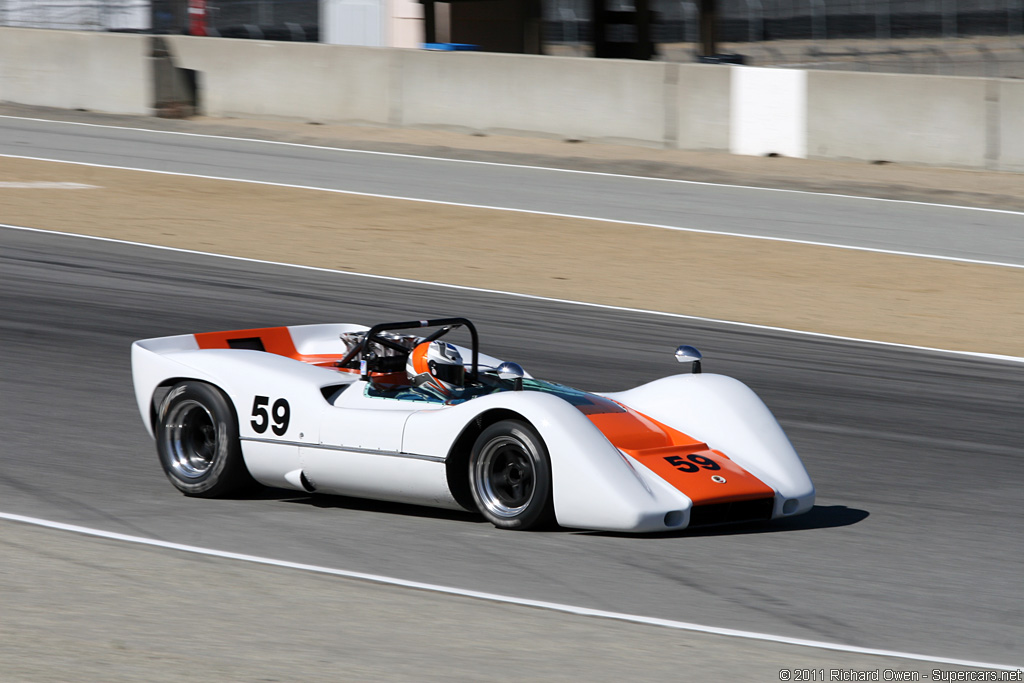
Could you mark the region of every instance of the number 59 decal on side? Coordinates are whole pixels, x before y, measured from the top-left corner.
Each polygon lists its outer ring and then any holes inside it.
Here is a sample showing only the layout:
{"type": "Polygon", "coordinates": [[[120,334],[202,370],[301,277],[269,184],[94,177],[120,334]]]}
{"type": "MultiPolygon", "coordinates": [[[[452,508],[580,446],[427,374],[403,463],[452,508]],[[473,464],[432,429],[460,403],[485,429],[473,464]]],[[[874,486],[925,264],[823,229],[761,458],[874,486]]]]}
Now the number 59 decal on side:
{"type": "Polygon", "coordinates": [[[709,457],[697,454],[689,454],[684,458],[680,456],[668,456],[663,459],[681,472],[693,473],[703,469],[711,471],[720,470],[721,466],[709,457]]]}
{"type": "Polygon", "coordinates": [[[287,399],[281,398],[275,400],[269,412],[267,408],[270,400],[268,396],[254,396],[251,425],[255,432],[260,434],[265,433],[269,425],[275,435],[282,436],[286,433],[290,419],[290,407],[287,399]],[[274,425],[270,424],[272,419],[274,425]]]}

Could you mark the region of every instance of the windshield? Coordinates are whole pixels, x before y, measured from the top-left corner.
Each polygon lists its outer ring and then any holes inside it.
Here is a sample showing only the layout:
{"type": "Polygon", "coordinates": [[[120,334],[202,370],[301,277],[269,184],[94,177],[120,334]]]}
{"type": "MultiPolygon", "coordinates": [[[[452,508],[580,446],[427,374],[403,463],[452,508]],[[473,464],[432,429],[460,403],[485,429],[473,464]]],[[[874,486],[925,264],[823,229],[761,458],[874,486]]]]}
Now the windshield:
{"type": "MultiPolygon", "coordinates": [[[[368,384],[366,388],[366,395],[370,397],[407,401],[435,403],[443,403],[449,405],[457,405],[481,396],[513,390],[511,382],[503,382],[499,384],[484,384],[452,389],[452,396],[442,396],[427,385],[420,387],[368,384]]],[[[523,391],[536,391],[554,395],[568,402],[586,415],[626,412],[623,408],[609,399],[556,383],[523,378],[523,391]]]]}
{"type": "Polygon", "coordinates": [[[538,391],[555,395],[571,404],[586,415],[626,412],[623,408],[609,399],[593,394],[555,383],[531,379],[523,379],[523,390],[538,391]]]}

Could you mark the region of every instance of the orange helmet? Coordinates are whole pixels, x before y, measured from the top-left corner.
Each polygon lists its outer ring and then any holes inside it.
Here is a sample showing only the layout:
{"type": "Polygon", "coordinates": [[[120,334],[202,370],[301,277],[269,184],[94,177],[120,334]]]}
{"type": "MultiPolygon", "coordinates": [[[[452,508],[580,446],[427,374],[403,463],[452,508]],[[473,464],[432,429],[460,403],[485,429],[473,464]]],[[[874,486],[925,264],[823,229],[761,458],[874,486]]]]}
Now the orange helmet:
{"type": "Polygon", "coordinates": [[[410,353],[406,365],[406,370],[410,381],[416,386],[426,385],[446,396],[451,395],[455,389],[463,387],[465,379],[465,367],[461,355],[455,346],[441,341],[419,343],[410,353]]]}

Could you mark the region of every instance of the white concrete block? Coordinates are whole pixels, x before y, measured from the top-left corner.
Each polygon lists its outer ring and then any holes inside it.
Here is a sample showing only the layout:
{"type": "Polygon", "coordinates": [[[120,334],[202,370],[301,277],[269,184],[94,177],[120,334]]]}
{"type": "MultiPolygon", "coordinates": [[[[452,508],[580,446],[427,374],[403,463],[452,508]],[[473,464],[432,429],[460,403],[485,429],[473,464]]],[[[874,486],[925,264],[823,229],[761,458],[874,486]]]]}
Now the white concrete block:
{"type": "Polygon", "coordinates": [[[802,70],[738,66],[732,66],[730,126],[730,152],[737,154],[761,156],[771,154],[801,158],[807,157],[806,123],[807,119],[807,72],[802,70]]]}

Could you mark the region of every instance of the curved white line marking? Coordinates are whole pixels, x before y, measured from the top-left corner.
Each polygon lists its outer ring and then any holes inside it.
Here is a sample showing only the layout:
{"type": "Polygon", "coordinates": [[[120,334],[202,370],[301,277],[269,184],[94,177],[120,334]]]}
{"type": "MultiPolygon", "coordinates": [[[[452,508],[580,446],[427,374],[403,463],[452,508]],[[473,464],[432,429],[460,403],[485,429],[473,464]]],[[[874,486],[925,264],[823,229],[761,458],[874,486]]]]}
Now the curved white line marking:
{"type": "Polygon", "coordinates": [[[452,158],[336,147],[253,138],[225,136],[177,131],[169,131],[144,128],[4,115],[0,118],[140,132],[285,146],[356,154],[360,154],[501,167],[649,181],[666,182],[702,186],[758,191],[800,194],[848,199],[885,202],[950,209],[1020,215],[1024,215],[1021,211],[977,207],[834,193],[709,182],[593,171],[452,158]]]}
{"type": "Polygon", "coordinates": [[[768,241],[926,259],[980,265],[1024,269],[1024,263],[1000,262],[939,255],[857,246],[751,234],[717,231],[660,224],[636,222],[582,215],[567,214],[526,209],[474,204],[354,191],[239,178],[225,177],[74,161],[17,155],[0,154],[0,158],[9,158],[75,165],[183,177],[324,192],[346,195],[488,210],[582,220],[700,234],[768,241]]]}
{"type": "Polygon", "coordinates": [[[290,263],[265,260],[125,240],[0,223],[0,228],[64,236],[204,256],[261,264],[388,281],[515,297],[532,300],[687,320],[740,327],[841,341],[845,341],[984,359],[1024,363],[1024,357],[978,352],[955,350],[859,338],[764,325],[652,310],[548,297],[509,291],[364,273],[290,263]]]}
{"type": "Polygon", "coordinates": [[[187,545],[106,531],[10,513],[0,512],[0,519],[106,539],[268,566],[297,570],[425,591],[584,616],[761,641],[857,654],[886,657],[993,670],[1018,670],[1017,666],[910,653],[825,642],[711,626],[673,620],[621,613],[503,595],[402,579],[380,575],[306,564],[187,545]]]}

